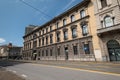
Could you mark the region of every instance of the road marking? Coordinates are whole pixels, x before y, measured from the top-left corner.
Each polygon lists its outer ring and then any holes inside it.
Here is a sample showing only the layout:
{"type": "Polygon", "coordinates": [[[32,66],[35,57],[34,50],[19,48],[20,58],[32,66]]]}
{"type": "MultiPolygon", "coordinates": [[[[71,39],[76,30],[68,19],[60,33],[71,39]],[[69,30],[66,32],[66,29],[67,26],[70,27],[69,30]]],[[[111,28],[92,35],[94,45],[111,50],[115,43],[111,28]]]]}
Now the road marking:
{"type": "Polygon", "coordinates": [[[12,72],[15,73],[17,72],[13,70],[12,72]]]}
{"type": "Polygon", "coordinates": [[[27,78],[27,75],[23,74],[21,76],[25,78],[27,78]]]}
{"type": "Polygon", "coordinates": [[[101,71],[91,70],[78,68],[72,68],[68,67],[56,66],[51,65],[39,64],[34,64],[34,63],[31,65],[36,65],[49,67],[59,68],[64,69],[74,70],[79,71],[83,71],[95,73],[103,74],[116,76],[120,76],[120,74],[116,73],[108,72],[101,71]]]}

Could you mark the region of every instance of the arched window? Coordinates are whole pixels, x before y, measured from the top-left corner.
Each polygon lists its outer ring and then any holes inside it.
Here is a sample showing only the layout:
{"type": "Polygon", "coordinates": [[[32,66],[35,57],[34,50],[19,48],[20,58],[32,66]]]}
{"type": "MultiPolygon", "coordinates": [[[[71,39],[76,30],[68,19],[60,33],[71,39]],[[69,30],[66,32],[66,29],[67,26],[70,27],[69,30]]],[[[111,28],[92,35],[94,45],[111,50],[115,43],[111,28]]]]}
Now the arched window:
{"type": "Polygon", "coordinates": [[[82,30],[83,36],[87,35],[88,33],[88,26],[89,25],[86,24],[82,25],[82,30]]]}
{"type": "Polygon", "coordinates": [[[85,17],[86,16],[85,11],[86,10],[81,10],[80,13],[81,18],[85,17]]]}
{"type": "Polygon", "coordinates": [[[113,25],[113,20],[110,16],[106,16],[104,19],[104,21],[105,27],[109,27],[113,25]]]}
{"type": "Polygon", "coordinates": [[[63,22],[63,26],[66,25],[66,19],[64,19],[63,22]]]}
{"type": "Polygon", "coordinates": [[[73,15],[71,15],[71,22],[75,21],[75,16],[73,15]]]}

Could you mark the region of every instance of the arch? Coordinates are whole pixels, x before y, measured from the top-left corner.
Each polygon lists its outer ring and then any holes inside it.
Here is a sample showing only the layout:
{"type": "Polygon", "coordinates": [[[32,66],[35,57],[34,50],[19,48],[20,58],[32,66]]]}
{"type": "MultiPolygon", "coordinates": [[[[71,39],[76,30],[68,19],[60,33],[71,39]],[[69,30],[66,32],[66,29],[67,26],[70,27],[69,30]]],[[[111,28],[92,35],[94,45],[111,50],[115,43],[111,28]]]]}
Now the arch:
{"type": "Polygon", "coordinates": [[[114,40],[110,40],[107,42],[108,54],[109,52],[110,61],[120,61],[120,45],[118,41],[114,40]]]}

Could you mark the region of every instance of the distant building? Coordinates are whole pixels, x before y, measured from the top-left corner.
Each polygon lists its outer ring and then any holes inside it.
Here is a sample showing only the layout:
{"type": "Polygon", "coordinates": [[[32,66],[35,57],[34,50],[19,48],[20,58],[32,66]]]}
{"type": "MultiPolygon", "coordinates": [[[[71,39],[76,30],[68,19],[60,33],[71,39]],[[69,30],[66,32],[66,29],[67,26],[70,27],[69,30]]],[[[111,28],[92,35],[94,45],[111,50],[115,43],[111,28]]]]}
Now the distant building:
{"type": "Polygon", "coordinates": [[[1,58],[8,59],[6,58],[13,59],[21,59],[22,57],[22,50],[21,52],[22,48],[22,47],[15,46],[11,44],[7,44],[9,45],[1,45],[0,48],[0,58],[3,59],[1,58]]]}

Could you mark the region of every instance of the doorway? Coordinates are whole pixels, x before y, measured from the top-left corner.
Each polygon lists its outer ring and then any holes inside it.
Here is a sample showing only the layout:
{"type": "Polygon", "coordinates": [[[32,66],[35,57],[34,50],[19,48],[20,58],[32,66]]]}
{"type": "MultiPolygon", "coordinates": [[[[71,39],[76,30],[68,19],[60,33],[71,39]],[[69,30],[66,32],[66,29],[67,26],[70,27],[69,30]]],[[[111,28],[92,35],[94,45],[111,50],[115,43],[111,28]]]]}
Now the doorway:
{"type": "Polygon", "coordinates": [[[111,40],[107,42],[108,51],[110,59],[110,61],[120,61],[120,44],[115,40],[111,40]]]}
{"type": "Polygon", "coordinates": [[[68,47],[65,47],[65,60],[68,60],[68,47]]]}

